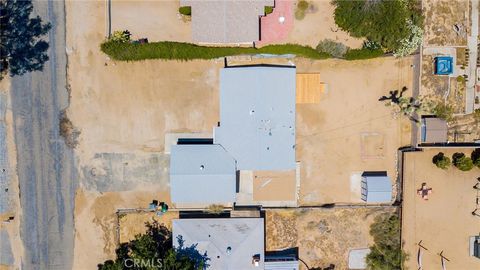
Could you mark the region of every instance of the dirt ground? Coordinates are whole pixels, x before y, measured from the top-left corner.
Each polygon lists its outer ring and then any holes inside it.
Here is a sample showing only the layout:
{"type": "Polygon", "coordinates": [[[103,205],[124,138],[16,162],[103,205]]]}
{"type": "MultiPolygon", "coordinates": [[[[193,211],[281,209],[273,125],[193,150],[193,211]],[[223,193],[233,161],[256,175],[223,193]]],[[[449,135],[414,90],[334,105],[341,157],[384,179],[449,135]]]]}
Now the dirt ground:
{"type": "MultiPolygon", "coordinates": [[[[23,243],[20,234],[20,223],[22,215],[22,208],[20,207],[19,188],[18,176],[16,172],[17,156],[14,134],[13,115],[11,108],[11,103],[9,90],[10,88],[10,79],[6,77],[0,81],[0,91],[3,97],[7,97],[7,108],[5,112],[4,118],[0,119],[3,122],[6,133],[2,139],[5,139],[7,157],[3,157],[8,161],[9,168],[2,168],[4,173],[8,173],[9,182],[8,193],[10,197],[10,212],[0,214],[0,231],[4,230],[7,232],[10,244],[11,254],[14,260],[13,264],[8,266],[4,265],[0,265],[0,269],[20,269],[21,267],[24,250],[23,243]],[[10,217],[14,217],[14,221],[4,222],[10,217]]],[[[4,239],[0,239],[0,241],[8,241],[4,239]]]]}
{"type": "MultiPolygon", "coordinates": [[[[326,267],[331,264],[335,265],[337,269],[347,269],[348,261],[348,253],[350,249],[367,248],[373,243],[373,239],[369,234],[369,229],[375,217],[383,213],[392,212],[393,208],[320,209],[314,209],[266,210],[266,251],[279,250],[292,247],[299,247],[299,258],[303,260],[310,268],[315,267],[326,267]]],[[[302,263],[300,269],[306,269],[302,263]]]]}
{"type": "Polygon", "coordinates": [[[347,62],[338,60],[312,61],[297,61],[297,73],[319,73],[322,80],[326,85],[326,91],[321,95],[319,104],[297,104],[297,160],[301,162],[300,203],[306,205],[329,203],[361,202],[358,188],[351,185],[351,176],[365,171],[386,171],[393,181],[396,177],[397,149],[402,146],[409,145],[411,137],[411,123],[403,118],[394,119],[391,108],[378,101],[378,98],[394,89],[399,89],[404,86],[411,88],[412,80],[412,58],[397,59],[391,58],[381,58],[376,60],[347,62]]]}
{"type": "Polygon", "coordinates": [[[310,5],[305,17],[301,20],[295,19],[293,28],[285,43],[296,43],[316,47],[319,42],[324,39],[332,39],[342,43],[352,48],[358,48],[362,47],[363,39],[355,38],[351,37],[345,32],[339,29],[335,23],[333,15],[334,7],[331,3],[331,1],[320,0],[316,1],[308,1],[310,5]]]}
{"type": "Polygon", "coordinates": [[[159,41],[164,40],[186,42],[192,42],[191,35],[191,23],[184,17],[179,14],[178,9],[180,5],[178,1],[167,1],[123,0],[113,0],[111,3],[111,24],[112,32],[118,30],[130,30],[133,39],[142,38],[147,38],[151,41],[159,41]]]}
{"type": "Polygon", "coordinates": [[[456,152],[462,152],[469,156],[473,149],[463,148],[461,149],[426,149],[422,152],[416,152],[406,153],[404,176],[404,191],[402,235],[405,250],[410,256],[405,265],[410,269],[417,269],[417,255],[419,248],[418,244],[421,240],[421,245],[428,249],[423,251],[422,262],[424,269],[441,269],[441,259],[439,255],[442,251],[447,260],[446,269],[480,269],[480,261],[470,255],[469,246],[469,237],[479,235],[480,217],[471,214],[480,205],[475,205],[480,193],[472,187],[477,183],[479,169],[475,168],[468,172],[463,172],[453,167],[446,170],[436,168],[432,161],[432,157],[440,151],[449,157],[456,152]],[[429,196],[428,200],[424,200],[417,194],[417,190],[421,187],[422,183],[426,183],[428,188],[432,188],[432,192],[429,196]]]}
{"type": "Polygon", "coordinates": [[[171,230],[172,224],[172,220],[180,218],[178,212],[167,212],[161,216],[157,216],[155,212],[133,212],[131,213],[123,213],[119,215],[119,242],[121,243],[128,242],[134,239],[136,235],[145,233],[147,229],[145,225],[146,223],[157,222],[164,225],[171,230]]]}
{"type": "Polygon", "coordinates": [[[424,46],[467,46],[467,34],[469,30],[469,0],[423,0],[422,4],[425,18],[424,25],[425,23],[424,46]],[[453,29],[456,24],[459,30],[458,33],[453,29]]]}

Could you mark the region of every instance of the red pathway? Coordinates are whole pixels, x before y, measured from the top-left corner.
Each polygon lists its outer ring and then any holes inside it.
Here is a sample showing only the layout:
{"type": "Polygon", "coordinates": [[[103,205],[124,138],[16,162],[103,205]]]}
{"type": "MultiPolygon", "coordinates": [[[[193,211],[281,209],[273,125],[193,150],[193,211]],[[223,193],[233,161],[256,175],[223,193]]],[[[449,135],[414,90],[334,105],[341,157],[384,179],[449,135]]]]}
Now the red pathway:
{"type": "Polygon", "coordinates": [[[275,0],[275,6],[272,13],[267,15],[268,16],[261,17],[261,40],[256,44],[260,46],[275,43],[280,43],[287,38],[290,31],[292,30],[294,21],[293,12],[294,0],[275,0]]]}

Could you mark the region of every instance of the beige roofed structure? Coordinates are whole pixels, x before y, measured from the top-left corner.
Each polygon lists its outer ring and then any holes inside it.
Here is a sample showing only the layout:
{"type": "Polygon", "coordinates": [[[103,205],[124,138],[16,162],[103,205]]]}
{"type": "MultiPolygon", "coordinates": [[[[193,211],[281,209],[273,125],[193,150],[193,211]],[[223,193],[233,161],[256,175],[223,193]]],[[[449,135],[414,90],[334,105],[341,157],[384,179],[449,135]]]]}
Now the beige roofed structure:
{"type": "Polygon", "coordinates": [[[192,14],[192,38],[194,42],[215,44],[218,43],[252,43],[260,40],[260,16],[264,16],[264,10],[265,6],[274,6],[274,0],[184,0],[180,0],[180,6],[190,6],[192,14]]]}

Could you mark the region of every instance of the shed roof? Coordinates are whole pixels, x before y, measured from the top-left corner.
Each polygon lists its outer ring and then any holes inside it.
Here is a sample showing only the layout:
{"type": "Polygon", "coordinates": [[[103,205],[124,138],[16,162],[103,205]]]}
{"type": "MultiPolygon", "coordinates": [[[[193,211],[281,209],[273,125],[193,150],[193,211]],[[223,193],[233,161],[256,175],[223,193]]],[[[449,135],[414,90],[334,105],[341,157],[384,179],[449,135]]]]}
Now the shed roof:
{"type": "Polygon", "coordinates": [[[260,21],[259,17],[265,14],[264,6],[274,6],[274,0],[180,0],[180,6],[190,6],[192,11],[192,38],[195,42],[210,43],[251,43],[260,40],[260,21]]]}
{"type": "Polygon", "coordinates": [[[448,129],[446,121],[442,119],[434,117],[422,117],[421,137],[422,143],[440,143],[447,142],[447,133],[448,129]]]}
{"type": "Polygon", "coordinates": [[[216,218],[214,219],[179,219],[173,220],[173,225],[172,229],[174,242],[174,246],[178,248],[179,244],[176,240],[180,235],[183,240],[185,248],[193,245],[197,245],[197,249],[201,254],[205,253],[210,260],[208,261],[209,267],[206,269],[214,269],[235,270],[240,269],[244,270],[253,269],[263,269],[264,263],[264,223],[263,218],[216,218]],[[252,263],[253,255],[260,255],[260,260],[259,267],[255,267],[252,263]],[[226,250],[230,247],[230,251],[226,250]]]}
{"type": "Polygon", "coordinates": [[[389,177],[385,175],[362,175],[362,200],[368,203],[386,203],[391,202],[392,196],[392,185],[389,177]]]}
{"type": "Polygon", "coordinates": [[[226,203],[235,201],[236,183],[236,174],[235,161],[225,150],[222,146],[213,144],[207,145],[173,145],[171,149],[170,172],[171,198],[173,203],[226,203]]]}
{"type": "Polygon", "coordinates": [[[246,67],[231,67],[222,69],[220,75],[220,126],[215,129],[214,142],[220,144],[237,160],[237,170],[288,170],[295,169],[295,105],[296,99],[295,90],[296,68],[288,66],[250,66],[246,67]]]}

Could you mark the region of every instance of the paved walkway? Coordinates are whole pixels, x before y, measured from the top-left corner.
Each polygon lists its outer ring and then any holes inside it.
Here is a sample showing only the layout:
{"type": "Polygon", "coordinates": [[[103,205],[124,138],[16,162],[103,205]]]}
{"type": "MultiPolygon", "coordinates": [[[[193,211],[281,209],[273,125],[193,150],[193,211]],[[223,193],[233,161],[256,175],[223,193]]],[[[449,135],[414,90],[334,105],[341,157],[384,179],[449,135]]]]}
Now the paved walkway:
{"type": "Polygon", "coordinates": [[[268,16],[261,17],[261,40],[256,44],[261,46],[274,43],[280,43],[287,38],[289,34],[293,27],[294,20],[293,11],[295,2],[291,0],[276,0],[274,9],[272,13],[267,15],[268,16]]]}
{"type": "Polygon", "coordinates": [[[473,112],[474,106],[475,93],[476,77],[477,64],[478,50],[477,43],[478,45],[479,23],[479,0],[471,0],[471,34],[468,38],[467,42],[470,56],[469,55],[468,72],[468,78],[465,103],[465,112],[468,114],[473,112]]]}

